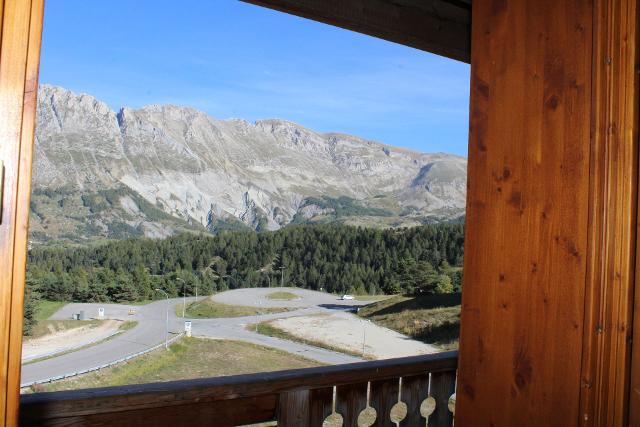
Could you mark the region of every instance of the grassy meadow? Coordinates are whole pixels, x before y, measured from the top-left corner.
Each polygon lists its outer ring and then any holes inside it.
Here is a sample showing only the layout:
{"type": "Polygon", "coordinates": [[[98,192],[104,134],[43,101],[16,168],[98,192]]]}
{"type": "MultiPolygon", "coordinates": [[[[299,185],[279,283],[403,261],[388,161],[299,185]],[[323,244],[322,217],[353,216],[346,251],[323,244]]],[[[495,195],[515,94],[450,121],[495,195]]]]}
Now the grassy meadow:
{"type": "Polygon", "coordinates": [[[284,291],[276,291],[278,292],[273,292],[267,295],[266,297],[267,299],[276,300],[295,300],[300,298],[299,296],[293,293],[284,291]]]}
{"type": "Polygon", "coordinates": [[[55,391],[123,385],[231,375],[258,372],[263,372],[319,366],[320,363],[275,349],[239,341],[188,338],[184,338],[170,346],[169,351],[162,348],[142,356],[106,369],[59,381],[34,387],[34,391],[55,391]]]}
{"type": "MultiPolygon", "coordinates": [[[[208,299],[200,301],[186,304],[185,318],[224,318],[241,317],[285,312],[293,309],[287,308],[242,306],[223,304],[208,299]]],[[[175,309],[177,316],[182,316],[183,308],[183,304],[181,303],[176,305],[175,309]]]]}

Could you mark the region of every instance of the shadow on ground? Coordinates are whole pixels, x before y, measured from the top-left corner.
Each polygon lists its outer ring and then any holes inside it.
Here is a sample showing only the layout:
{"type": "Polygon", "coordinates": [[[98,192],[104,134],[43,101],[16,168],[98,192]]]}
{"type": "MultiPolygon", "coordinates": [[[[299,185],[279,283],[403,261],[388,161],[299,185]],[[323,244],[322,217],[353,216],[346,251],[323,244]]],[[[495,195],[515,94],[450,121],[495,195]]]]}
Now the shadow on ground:
{"type": "Polygon", "coordinates": [[[430,295],[418,296],[405,301],[395,302],[393,298],[376,304],[374,305],[380,308],[367,312],[367,316],[377,316],[398,313],[408,310],[443,308],[458,306],[461,304],[461,293],[453,293],[449,294],[430,295]],[[388,302],[388,304],[383,303],[388,302]]]}

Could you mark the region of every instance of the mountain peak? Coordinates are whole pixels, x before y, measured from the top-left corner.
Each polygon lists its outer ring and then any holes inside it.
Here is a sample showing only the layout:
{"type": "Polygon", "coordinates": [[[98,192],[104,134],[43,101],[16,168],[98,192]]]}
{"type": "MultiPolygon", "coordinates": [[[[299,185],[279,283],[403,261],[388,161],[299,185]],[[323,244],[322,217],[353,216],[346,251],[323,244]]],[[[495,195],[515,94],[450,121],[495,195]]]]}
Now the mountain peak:
{"type": "Polygon", "coordinates": [[[112,228],[132,230],[151,236],[165,235],[177,229],[176,220],[185,226],[216,231],[228,226],[275,230],[291,223],[338,221],[360,225],[399,226],[456,218],[464,213],[466,185],[466,159],[446,154],[425,154],[339,133],[320,133],[290,121],[279,119],[259,120],[254,125],[240,119],[218,120],[196,109],[173,105],[151,105],[138,109],[123,107],[117,113],[91,95],[77,94],[56,86],[42,85],[39,92],[33,188],[45,195],[65,192],[67,202],[47,200],[41,195],[34,198],[34,208],[47,206],[51,211],[34,218],[35,229],[48,236],[64,234],[75,235],[98,234],[104,237],[112,228]],[[343,201],[334,209],[333,199],[343,201]],[[87,217],[88,225],[76,218],[87,217]],[[65,204],[76,207],[66,211],[65,204]]]}

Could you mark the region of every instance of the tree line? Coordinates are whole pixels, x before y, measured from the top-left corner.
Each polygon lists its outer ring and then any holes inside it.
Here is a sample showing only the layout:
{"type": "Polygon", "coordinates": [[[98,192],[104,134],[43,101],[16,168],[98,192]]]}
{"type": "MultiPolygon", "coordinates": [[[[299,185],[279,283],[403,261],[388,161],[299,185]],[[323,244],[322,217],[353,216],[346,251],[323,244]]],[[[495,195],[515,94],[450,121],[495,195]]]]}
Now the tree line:
{"type": "Polygon", "coordinates": [[[198,294],[202,295],[223,290],[247,287],[292,286],[340,294],[347,293],[369,294],[388,293],[440,293],[460,291],[463,254],[464,227],[459,224],[426,225],[420,227],[384,230],[330,224],[287,227],[278,231],[257,233],[248,231],[229,232],[216,235],[186,233],[163,239],[135,238],[86,247],[69,247],[65,248],[37,247],[28,252],[27,286],[31,295],[49,300],[88,302],[121,302],[154,299],[155,289],[161,289],[172,297],[198,294]]]}

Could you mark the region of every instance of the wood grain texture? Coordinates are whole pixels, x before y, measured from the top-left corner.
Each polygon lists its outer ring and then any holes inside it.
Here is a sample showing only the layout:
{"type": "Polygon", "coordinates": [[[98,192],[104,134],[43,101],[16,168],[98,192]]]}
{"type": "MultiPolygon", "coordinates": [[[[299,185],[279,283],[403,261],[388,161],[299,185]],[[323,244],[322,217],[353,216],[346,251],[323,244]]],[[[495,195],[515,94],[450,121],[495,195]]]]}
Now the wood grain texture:
{"type": "Polygon", "coordinates": [[[367,407],[367,391],[368,383],[364,382],[365,383],[353,384],[337,387],[336,398],[336,412],[340,413],[343,418],[343,426],[357,426],[358,415],[367,407]]]}
{"type": "Polygon", "coordinates": [[[24,289],[28,240],[28,227],[31,191],[31,176],[34,145],[40,54],[44,8],[44,0],[32,0],[24,91],[22,126],[20,149],[19,172],[16,209],[13,270],[12,314],[10,326],[9,365],[7,389],[15,391],[8,395],[7,408],[7,425],[18,425],[19,396],[18,392],[20,383],[23,319],[24,289]]]}
{"type": "Polygon", "coordinates": [[[434,413],[429,418],[429,427],[444,427],[452,425],[454,417],[448,407],[448,403],[450,398],[455,391],[456,383],[456,372],[442,372],[432,374],[431,387],[431,394],[436,400],[436,408],[434,413]]]}
{"type": "Polygon", "coordinates": [[[583,0],[473,0],[471,107],[464,278],[456,420],[457,426],[574,425],[578,423],[586,273],[591,121],[592,2],[583,0]]]}
{"type": "Polygon", "coordinates": [[[12,311],[17,307],[12,307],[13,259],[15,228],[15,210],[17,199],[18,170],[20,149],[24,84],[26,65],[30,11],[30,2],[6,1],[3,8],[2,42],[0,49],[0,155],[5,165],[2,222],[0,226],[0,391],[0,415],[2,419],[2,425],[8,425],[8,401],[13,391],[8,389],[10,326],[12,311]]]}
{"type": "Polygon", "coordinates": [[[374,427],[395,427],[395,424],[390,421],[391,410],[398,401],[399,379],[389,379],[391,380],[375,381],[371,381],[370,392],[370,404],[377,412],[377,417],[373,426],[374,427]]]}
{"type": "Polygon", "coordinates": [[[0,425],[12,426],[17,424],[18,415],[20,362],[24,284],[24,276],[31,164],[39,58],[43,4],[41,0],[5,0],[1,9],[2,21],[2,35],[0,49],[0,156],[5,166],[5,180],[0,228],[0,425]]]}
{"type": "MultiPolygon", "coordinates": [[[[429,375],[421,375],[419,376],[403,377],[402,388],[402,399],[407,405],[407,417],[402,421],[401,426],[406,427],[422,425],[426,425],[426,420],[420,413],[420,406],[425,399],[429,396],[429,375]]],[[[436,425],[434,420],[431,426],[436,425]]]]}
{"type": "Polygon", "coordinates": [[[593,139],[591,157],[591,189],[587,289],[582,371],[581,424],[585,426],[611,426],[628,425],[628,402],[631,354],[633,295],[635,276],[638,175],[637,119],[638,109],[638,32],[638,0],[600,0],[595,2],[594,19],[594,53],[592,109],[593,117],[593,139]]]}
{"type": "Polygon", "coordinates": [[[310,393],[310,414],[309,427],[323,427],[323,421],[333,412],[333,387],[324,387],[326,388],[312,389],[310,393]]]}
{"type": "Polygon", "coordinates": [[[297,390],[299,391],[285,392],[280,394],[278,402],[278,412],[277,418],[279,427],[305,427],[309,425],[310,419],[310,390],[297,390]]]}
{"type": "Polygon", "coordinates": [[[80,417],[70,417],[44,420],[36,425],[40,427],[100,426],[105,427],[144,426],[166,426],[179,427],[210,426],[223,427],[250,424],[275,419],[275,409],[278,395],[266,395],[247,398],[242,398],[234,400],[232,405],[225,401],[212,402],[206,406],[194,404],[177,407],[158,408],[153,411],[126,411],[116,415],[103,413],[80,417]]]}
{"type": "Polygon", "coordinates": [[[468,63],[470,59],[471,6],[470,2],[461,0],[290,0],[241,0],[243,1],[322,22],[416,48],[468,63]]]}

